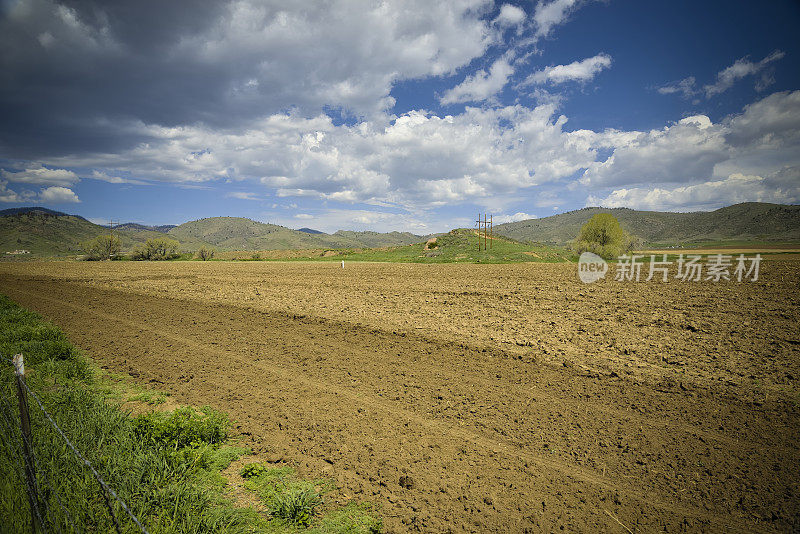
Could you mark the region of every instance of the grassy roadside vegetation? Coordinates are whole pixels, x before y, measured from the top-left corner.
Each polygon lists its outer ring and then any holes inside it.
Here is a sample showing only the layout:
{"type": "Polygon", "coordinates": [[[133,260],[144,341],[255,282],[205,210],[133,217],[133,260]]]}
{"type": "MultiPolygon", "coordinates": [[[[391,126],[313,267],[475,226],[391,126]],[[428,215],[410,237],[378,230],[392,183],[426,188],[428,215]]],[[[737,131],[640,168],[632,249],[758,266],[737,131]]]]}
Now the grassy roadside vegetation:
{"type": "MultiPolygon", "coordinates": [[[[74,348],[60,330],[0,294],[0,353],[5,359],[19,352],[25,356],[26,381],[64,432],[151,533],[297,533],[379,533],[382,525],[369,504],[351,505],[337,509],[325,504],[324,493],[336,490],[331,483],[323,480],[308,481],[298,477],[290,467],[257,463],[253,457],[242,472],[247,486],[261,501],[260,509],[237,506],[229,495],[226,479],[221,474],[235,459],[250,457],[250,452],[230,437],[228,416],[210,408],[176,407],[170,411],[143,411],[134,417],[122,404],[133,400],[144,407],[161,405],[169,400],[167,394],[126,386],[102,376],[87,357],[74,348]]],[[[87,467],[80,463],[31,398],[29,402],[37,478],[47,530],[71,532],[73,523],[82,532],[115,532],[101,489],[87,467]]],[[[4,360],[0,367],[0,528],[3,533],[31,533],[31,513],[23,484],[19,416],[12,365],[4,360]]],[[[119,504],[111,497],[113,511],[124,533],[140,532],[119,504]]]]}

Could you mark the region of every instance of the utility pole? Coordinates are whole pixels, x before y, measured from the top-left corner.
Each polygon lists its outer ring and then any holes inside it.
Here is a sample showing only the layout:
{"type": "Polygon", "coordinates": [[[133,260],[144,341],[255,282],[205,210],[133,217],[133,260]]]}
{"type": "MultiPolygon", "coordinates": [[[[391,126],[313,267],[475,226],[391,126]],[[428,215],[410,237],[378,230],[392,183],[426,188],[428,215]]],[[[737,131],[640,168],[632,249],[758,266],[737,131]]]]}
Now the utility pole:
{"type": "Polygon", "coordinates": [[[478,245],[478,251],[482,250],[481,249],[481,224],[482,226],[481,214],[479,213],[477,221],[477,229],[478,241],[477,239],[478,245]]]}
{"type": "Polygon", "coordinates": [[[492,239],[493,241],[493,215],[487,215],[485,212],[482,219],[480,212],[477,220],[478,250],[487,250],[493,247],[492,239]],[[483,239],[483,244],[481,244],[481,239],[483,239]]]}
{"type": "Polygon", "coordinates": [[[109,252],[109,261],[113,260],[112,259],[113,247],[113,238],[114,240],[113,231],[113,219],[114,218],[110,219],[110,231],[109,252]]]}

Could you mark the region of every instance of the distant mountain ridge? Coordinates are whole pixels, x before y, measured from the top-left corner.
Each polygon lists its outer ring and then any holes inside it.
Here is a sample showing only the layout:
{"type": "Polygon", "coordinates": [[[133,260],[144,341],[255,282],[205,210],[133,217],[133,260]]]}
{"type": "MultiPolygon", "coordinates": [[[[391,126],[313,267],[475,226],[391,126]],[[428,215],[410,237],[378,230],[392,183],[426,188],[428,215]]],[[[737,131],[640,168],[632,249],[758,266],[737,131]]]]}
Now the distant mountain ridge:
{"type": "Polygon", "coordinates": [[[310,233],[306,231],[290,229],[282,226],[236,217],[214,217],[187,222],[168,231],[168,235],[180,241],[190,238],[208,243],[222,250],[246,250],[344,248],[367,248],[384,246],[405,245],[424,241],[426,236],[420,236],[408,233],[393,232],[387,233],[340,231],[333,234],[318,232],[310,233]]]}
{"type": "MultiPolygon", "coordinates": [[[[743,203],[708,212],[675,213],[631,210],[626,208],[586,208],[544,218],[495,225],[494,233],[520,242],[567,245],[577,236],[582,225],[596,213],[613,213],[626,230],[648,244],[681,244],[714,241],[777,241],[800,242],[800,206],[759,203],[743,203]]],[[[221,251],[243,251],[297,249],[360,249],[403,246],[426,241],[431,235],[422,236],[407,232],[338,231],[331,234],[302,231],[239,217],[213,217],[188,222],[180,225],[149,226],[136,223],[125,223],[114,227],[114,232],[122,241],[123,250],[129,250],[151,238],[167,236],[180,242],[180,250],[193,251],[203,246],[209,246],[221,251]]],[[[0,210],[0,252],[26,249],[39,256],[60,256],[80,253],[82,243],[110,231],[109,227],[95,224],[82,217],[40,207],[0,210]]]]}
{"type": "Polygon", "coordinates": [[[523,242],[535,242],[565,245],[574,240],[583,225],[594,215],[600,213],[611,213],[618,219],[625,230],[650,244],[679,244],[729,240],[800,241],[800,206],[751,202],[738,204],[707,212],[689,212],[685,213],[669,212],[639,211],[626,208],[610,208],[591,207],[539,219],[533,219],[496,225],[493,232],[523,242]]]}
{"type": "Polygon", "coordinates": [[[0,210],[0,217],[12,215],[18,215],[30,213],[40,213],[52,216],[69,216],[84,220],[87,220],[83,217],[78,215],[72,215],[47,208],[33,206],[35,207],[23,207],[0,210]]]}
{"type": "MultiPolygon", "coordinates": [[[[35,256],[58,256],[81,253],[81,244],[98,236],[109,233],[109,229],[91,222],[82,217],[43,208],[22,208],[0,212],[0,252],[21,249],[29,250],[35,256]]],[[[153,236],[163,235],[155,232],[129,232],[115,229],[115,234],[120,238],[123,248],[129,249],[153,236]]]]}
{"type": "MultiPolygon", "coordinates": [[[[331,234],[315,231],[311,233],[239,217],[212,217],[188,222],[177,226],[171,225],[150,226],[137,223],[125,223],[113,226],[113,232],[121,239],[124,252],[152,238],[167,236],[180,242],[180,250],[193,251],[203,246],[211,247],[221,251],[246,250],[307,249],[357,249],[387,246],[405,245],[424,241],[427,237],[401,232],[392,232],[385,234],[374,232],[355,232],[343,231],[331,234]]],[[[26,249],[39,256],[57,256],[81,253],[82,243],[111,231],[110,226],[94,224],[82,217],[39,207],[24,207],[0,211],[0,252],[26,249]]]]}

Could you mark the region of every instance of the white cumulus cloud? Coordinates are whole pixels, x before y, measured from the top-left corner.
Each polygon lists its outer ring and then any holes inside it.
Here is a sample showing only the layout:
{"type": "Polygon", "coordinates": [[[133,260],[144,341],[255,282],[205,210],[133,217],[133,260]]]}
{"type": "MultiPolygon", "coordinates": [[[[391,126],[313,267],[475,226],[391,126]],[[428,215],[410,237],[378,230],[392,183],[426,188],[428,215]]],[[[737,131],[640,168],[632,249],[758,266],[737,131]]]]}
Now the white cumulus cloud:
{"type": "Polygon", "coordinates": [[[601,71],[610,67],[612,62],[611,56],[604,53],[600,53],[595,56],[563,65],[549,66],[530,75],[526,79],[520,86],[549,83],[552,84],[560,84],[573,81],[580,82],[586,82],[592,79],[601,71]]]}
{"type": "Polygon", "coordinates": [[[685,182],[706,179],[712,176],[715,165],[730,157],[721,126],[714,127],[706,116],[696,116],[691,120],[683,121],[665,128],[641,133],[617,146],[606,160],[592,163],[583,175],[581,183],[595,187],[626,184],[685,182]]]}
{"type": "Polygon", "coordinates": [[[792,204],[800,202],[800,168],[792,168],[766,178],[756,175],[746,175],[735,173],[723,179],[709,181],[697,184],[672,188],[624,188],[615,190],[603,198],[591,196],[587,199],[587,206],[624,207],[647,210],[668,211],[679,211],[708,210],[743,202],[767,202],[792,204]]]}
{"type": "Polygon", "coordinates": [[[767,185],[776,183],[769,177],[782,169],[800,166],[800,91],[772,94],[715,123],[706,115],[694,115],[651,131],[591,130],[566,131],[567,118],[559,113],[556,101],[531,108],[521,105],[479,108],[467,106],[461,114],[443,115],[415,109],[388,122],[372,121],[336,125],[326,114],[308,118],[290,113],[275,114],[254,122],[251,129],[230,132],[201,125],[173,128],[139,125],[152,140],[126,151],[66,156],[43,161],[50,167],[108,169],[150,181],[213,184],[218,181],[246,184],[241,189],[284,197],[304,197],[344,203],[364,203],[411,212],[470,203],[484,204],[489,199],[509,199],[494,212],[505,213],[523,191],[558,192],[546,205],[564,205],[564,195],[603,198],[618,190],[675,190],[708,182],[720,182],[735,174],[764,177],[767,185]]]}
{"type": "Polygon", "coordinates": [[[7,188],[7,182],[0,180],[0,202],[7,203],[16,203],[24,201],[24,197],[18,193],[14,191],[7,188]]]}
{"type": "Polygon", "coordinates": [[[6,180],[12,182],[41,185],[69,186],[79,181],[79,177],[72,171],[64,169],[53,169],[45,167],[39,164],[35,164],[21,171],[13,172],[5,170],[0,170],[0,174],[6,180]]]}
{"type": "Polygon", "coordinates": [[[77,195],[69,188],[58,186],[52,186],[44,189],[39,193],[39,198],[42,202],[55,204],[68,203],[79,203],[80,201],[77,195]]]}
{"type": "Polygon", "coordinates": [[[507,59],[503,58],[494,62],[490,68],[488,73],[483,69],[468,77],[459,85],[449,90],[439,99],[443,105],[467,102],[479,102],[494,96],[503,89],[509,78],[514,72],[514,68],[510,64],[507,59]]]}
{"type": "Polygon", "coordinates": [[[603,134],[584,132],[588,143],[614,145],[611,154],[605,160],[592,163],[579,180],[581,185],[594,191],[606,189],[611,192],[591,195],[589,202],[605,205],[673,209],[682,206],[718,206],[742,201],[797,202],[800,177],[800,91],[776,93],[745,107],[742,113],[732,115],[717,123],[702,115],[687,117],[665,128],[647,132],[614,134],[602,142],[603,134]]]}
{"type": "Polygon", "coordinates": [[[153,141],[123,152],[54,158],[53,163],[75,167],[112,168],[149,180],[185,183],[225,180],[257,183],[281,196],[308,196],[347,202],[364,202],[409,206],[462,201],[486,194],[500,195],[540,184],[559,180],[587,167],[597,157],[594,149],[581,133],[564,132],[566,117],[557,114],[555,103],[531,108],[521,105],[482,109],[468,107],[460,114],[443,116],[421,111],[413,111],[400,116],[388,125],[369,122],[336,126],[329,117],[322,115],[311,119],[281,114],[268,117],[244,132],[226,132],[199,125],[179,128],[147,127],[153,141]]]}
{"type": "Polygon", "coordinates": [[[583,5],[589,2],[586,0],[554,0],[548,1],[544,0],[540,0],[535,9],[533,17],[535,25],[535,38],[543,38],[549,36],[553,29],[558,26],[565,23],[573,13],[583,5]]]}
{"type": "Polygon", "coordinates": [[[687,99],[695,96],[698,92],[695,86],[696,82],[695,78],[690,76],[681,80],[664,85],[657,88],[658,93],[666,95],[667,94],[680,94],[683,98],[687,99]]]}
{"type": "Polygon", "coordinates": [[[494,22],[502,27],[511,27],[520,25],[526,18],[526,15],[524,10],[516,6],[509,4],[504,4],[494,22]]]}
{"type": "Polygon", "coordinates": [[[524,220],[533,219],[537,218],[537,216],[522,212],[516,212],[518,213],[510,214],[498,215],[493,218],[493,223],[500,224],[511,222],[516,222],[524,220]]]}
{"type": "MultiPolygon", "coordinates": [[[[760,61],[754,63],[746,57],[741,58],[737,60],[730,66],[719,72],[715,83],[704,86],[704,91],[707,97],[710,97],[721,93],[729,89],[737,81],[747,76],[753,75],[763,71],[769,64],[784,57],[785,52],[777,50],[772,53],[760,61]]],[[[768,75],[762,78],[757,84],[757,89],[762,90],[772,83],[771,77],[768,75]]]]}
{"type": "Polygon", "coordinates": [[[93,179],[110,183],[119,184],[127,184],[146,185],[149,183],[144,181],[135,179],[128,178],[124,178],[119,176],[110,175],[106,172],[94,170],[90,176],[93,179]]]}

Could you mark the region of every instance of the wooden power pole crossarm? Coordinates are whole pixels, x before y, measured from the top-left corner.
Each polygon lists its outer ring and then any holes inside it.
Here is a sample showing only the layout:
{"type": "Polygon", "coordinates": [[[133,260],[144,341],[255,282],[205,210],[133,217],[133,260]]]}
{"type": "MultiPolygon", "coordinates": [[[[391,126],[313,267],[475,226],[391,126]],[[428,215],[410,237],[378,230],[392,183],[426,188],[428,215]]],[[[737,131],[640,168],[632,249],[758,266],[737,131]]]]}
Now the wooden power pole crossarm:
{"type": "Polygon", "coordinates": [[[488,250],[489,248],[493,248],[493,215],[487,215],[485,212],[482,219],[479,212],[477,223],[478,251],[483,250],[488,250]],[[482,239],[484,243],[480,243],[482,239]]]}

